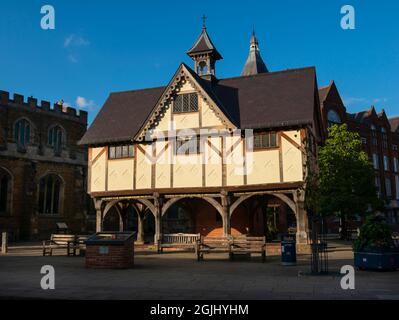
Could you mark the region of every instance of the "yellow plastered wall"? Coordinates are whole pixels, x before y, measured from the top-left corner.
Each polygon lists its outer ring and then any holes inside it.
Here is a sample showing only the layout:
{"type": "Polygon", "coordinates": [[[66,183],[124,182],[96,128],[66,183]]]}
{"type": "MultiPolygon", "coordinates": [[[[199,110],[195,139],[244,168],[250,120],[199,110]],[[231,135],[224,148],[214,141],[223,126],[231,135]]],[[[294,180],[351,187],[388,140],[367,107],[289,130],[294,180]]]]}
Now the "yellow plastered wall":
{"type": "MultiPolygon", "coordinates": [[[[283,137],[282,138],[282,148],[283,168],[283,172],[284,182],[288,182],[301,181],[303,180],[303,172],[302,151],[295,147],[293,144],[283,137]]],[[[301,135],[299,130],[297,131],[285,131],[284,133],[288,136],[298,144],[301,145],[301,135]]]]}
{"type": "Polygon", "coordinates": [[[248,171],[247,182],[249,184],[255,184],[276,183],[280,182],[279,156],[279,152],[278,148],[273,150],[255,151],[247,155],[247,173],[248,171]]]}
{"type": "Polygon", "coordinates": [[[97,158],[95,162],[91,162],[90,168],[91,172],[91,181],[90,192],[102,192],[106,190],[106,163],[107,159],[106,148],[92,148],[92,159],[97,158]],[[101,152],[103,152],[101,156],[99,156],[101,152]]]}
{"type": "Polygon", "coordinates": [[[178,155],[174,157],[176,162],[173,167],[173,185],[175,188],[188,187],[202,187],[202,172],[201,155],[178,155]]]}
{"type": "Polygon", "coordinates": [[[227,185],[244,185],[244,176],[243,165],[244,161],[243,154],[243,147],[244,145],[242,141],[241,136],[235,136],[231,137],[226,137],[225,141],[226,145],[226,181],[227,185]]]}
{"type": "Polygon", "coordinates": [[[156,177],[155,178],[155,182],[156,188],[170,188],[171,174],[171,166],[170,162],[171,156],[171,145],[168,145],[168,141],[157,141],[156,144],[156,151],[157,157],[155,173],[156,177]]]}
{"type": "Polygon", "coordinates": [[[151,178],[152,170],[151,158],[152,154],[152,145],[142,145],[144,152],[137,148],[136,159],[137,157],[136,185],[136,189],[147,189],[151,188],[152,176],[151,178]]]}
{"type": "Polygon", "coordinates": [[[222,153],[221,142],[221,138],[217,137],[210,137],[208,139],[212,146],[212,147],[207,144],[205,148],[205,153],[204,158],[206,158],[205,173],[205,180],[206,186],[211,187],[222,186],[222,159],[220,155],[222,153]]]}
{"type": "Polygon", "coordinates": [[[108,191],[127,190],[133,190],[133,177],[134,159],[119,159],[117,160],[108,160],[108,191]]]}
{"type": "Polygon", "coordinates": [[[218,127],[223,126],[223,124],[220,119],[216,116],[215,112],[210,108],[208,103],[202,99],[201,100],[201,109],[202,123],[202,127],[218,127]]]}

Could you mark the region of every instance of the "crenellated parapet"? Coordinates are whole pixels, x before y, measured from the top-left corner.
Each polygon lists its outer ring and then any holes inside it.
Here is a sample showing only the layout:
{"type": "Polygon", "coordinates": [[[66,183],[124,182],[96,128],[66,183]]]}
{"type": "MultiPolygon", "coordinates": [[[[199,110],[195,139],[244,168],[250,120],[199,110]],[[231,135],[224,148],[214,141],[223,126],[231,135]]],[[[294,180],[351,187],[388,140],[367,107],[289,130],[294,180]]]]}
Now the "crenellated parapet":
{"type": "Polygon", "coordinates": [[[77,121],[84,124],[87,124],[88,118],[88,112],[81,110],[78,111],[74,108],[57,103],[55,103],[52,107],[50,102],[46,101],[42,101],[39,105],[37,99],[32,97],[28,97],[25,101],[25,96],[18,94],[14,94],[12,100],[10,97],[10,93],[6,91],[0,91],[0,106],[8,106],[24,108],[28,108],[34,111],[38,112],[42,112],[53,115],[58,115],[67,119],[77,121]]]}

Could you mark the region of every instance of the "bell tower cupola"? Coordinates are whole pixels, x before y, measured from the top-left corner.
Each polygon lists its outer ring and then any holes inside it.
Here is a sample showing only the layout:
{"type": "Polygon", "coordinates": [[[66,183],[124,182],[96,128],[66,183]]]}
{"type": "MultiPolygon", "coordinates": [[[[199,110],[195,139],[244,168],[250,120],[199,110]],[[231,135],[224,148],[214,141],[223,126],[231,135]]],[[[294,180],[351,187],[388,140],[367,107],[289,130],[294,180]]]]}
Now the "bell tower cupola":
{"type": "Polygon", "coordinates": [[[212,42],[207,32],[206,23],[206,18],[204,15],[203,20],[203,26],[202,31],[199,37],[191,49],[188,50],[187,54],[193,59],[194,63],[194,69],[196,73],[202,77],[207,78],[211,78],[216,76],[215,65],[216,61],[223,59],[212,42]]]}

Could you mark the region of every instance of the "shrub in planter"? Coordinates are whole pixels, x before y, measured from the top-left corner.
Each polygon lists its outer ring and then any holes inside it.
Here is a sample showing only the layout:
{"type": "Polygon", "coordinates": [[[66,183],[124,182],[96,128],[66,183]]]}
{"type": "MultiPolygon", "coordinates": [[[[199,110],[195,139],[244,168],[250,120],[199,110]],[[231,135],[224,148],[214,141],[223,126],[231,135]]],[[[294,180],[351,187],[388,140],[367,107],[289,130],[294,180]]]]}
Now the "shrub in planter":
{"type": "Polygon", "coordinates": [[[364,225],[360,229],[360,233],[358,239],[354,241],[355,267],[362,269],[368,269],[391,270],[399,268],[399,250],[394,247],[394,243],[392,237],[392,232],[389,226],[382,217],[371,217],[373,218],[368,218],[364,225]]]}

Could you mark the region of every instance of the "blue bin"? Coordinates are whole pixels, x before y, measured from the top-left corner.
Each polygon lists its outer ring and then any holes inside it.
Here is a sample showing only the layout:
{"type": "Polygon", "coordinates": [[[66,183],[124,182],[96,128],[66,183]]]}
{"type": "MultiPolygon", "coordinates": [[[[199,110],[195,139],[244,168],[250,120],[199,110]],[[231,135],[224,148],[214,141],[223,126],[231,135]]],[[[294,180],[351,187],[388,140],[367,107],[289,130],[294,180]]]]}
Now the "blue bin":
{"type": "Polygon", "coordinates": [[[282,265],[287,266],[291,266],[296,265],[296,242],[294,241],[282,241],[281,244],[281,251],[282,265]]]}

